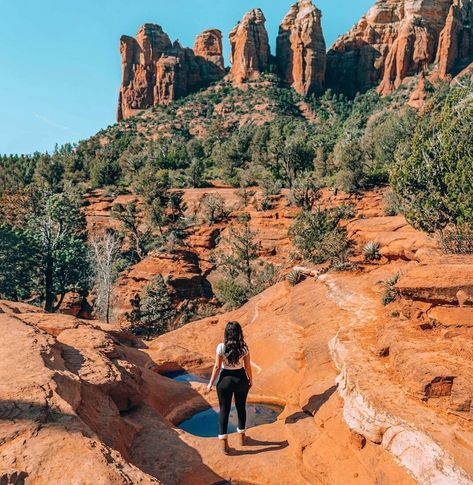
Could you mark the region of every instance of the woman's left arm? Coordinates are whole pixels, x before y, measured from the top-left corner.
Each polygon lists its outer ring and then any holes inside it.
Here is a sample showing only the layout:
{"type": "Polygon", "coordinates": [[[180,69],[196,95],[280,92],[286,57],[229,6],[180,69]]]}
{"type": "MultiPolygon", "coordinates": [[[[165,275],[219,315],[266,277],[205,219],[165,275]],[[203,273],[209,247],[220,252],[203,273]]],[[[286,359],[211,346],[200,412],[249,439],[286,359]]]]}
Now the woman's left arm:
{"type": "Polygon", "coordinates": [[[222,364],[223,358],[221,355],[217,354],[216,356],[215,363],[213,368],[211,377],[209,383],[207,387],[208,391],[211,391],[213,387],[218,374],[221,368],[222,364]]]}
{"type": "Polygon", "coordinates": [[[244,357],[244,366],[249,382],[251,388],[253,384],[252,368],[251,365],[251,360],[249,350],[246,355],[244,357]]]}

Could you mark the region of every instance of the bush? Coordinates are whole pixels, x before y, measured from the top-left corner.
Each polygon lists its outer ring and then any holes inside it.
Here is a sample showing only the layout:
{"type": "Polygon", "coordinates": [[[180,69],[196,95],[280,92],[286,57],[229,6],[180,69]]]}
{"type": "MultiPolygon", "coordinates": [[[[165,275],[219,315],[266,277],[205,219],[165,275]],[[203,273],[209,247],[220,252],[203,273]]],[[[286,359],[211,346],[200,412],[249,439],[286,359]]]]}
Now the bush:
{"type": "Polygon", "coordinates": [[[471,224],[467,224],[460,227],[450,227],[441,232],[441,243],[444,254],[462,254],[466,255],[473,254],[473,227],[471,224]]]}
{"type": "Polygon", "coordinates": [[[401,274],[398,272],[391,277],[387,280],[382,282],[383,286],[384,286],[385,290],[382,296],[382,301],[385,306],[391,303],[396,300],[398,296],[398,292],[395,286],[399,281],[401,274]]]}
{"type": "Polygon", "coordinates": [[[384,199],[384,214],[387,216],[395,216],[399,215],[402,211],[401,206],[401,201],[397,194],[391,191],[390,191],[385,194],[384,199]]]}
{"type": "Polygon", "coordinates": [[[238,283],[235,279],[227,277],[220,280],[215,284],[215,293],[218,299],[226,305],[230,309],[235,309],[240,307],[248,301],[249,296],[248,291],[248,287],[242,283],[238,283]]]}
{"type": "Polygon", "coordinates": [[[391,181],[394,189],[401,199],[407,220],[416,228],[431,233],[441,230],[452,224],[458,227],[465,223],[473,222],[473,186],[471,174],[473,170],[473,159],[471,153],[471,142],[473,134],[473,103],[472,90],[468,88],[456,88],[449,95],[443,104],[429,112],[418,122],[409,149],[400,154],[391,174],[391,181]]]}
{"type": "Polygon", "coordinates": [[[311,172],[297,177],[291,189],[291,198],[293,203],[298,207],[308,211],[312,210],[317,200],[320,199],[320,187],[315,180],[311,172]]]}
{"type": "Polygon", "coordinates": [[[228,211],[225,205],[225,201],[220,194],[215,194],[205,193],[200,200],[200,206],[205,223],[206,221],[209,225],[213,225],[224,220],[228,217],[228,211]]]}
{"type": "Polygon", "coordinates": [[[294,223],[289,230],[289,237],[299,252],[302,258],[313,263],[318,264],[328,262],[332,265],[341,262],[346,262],[351,252],[351,243],[348,238],[346,230],[338,226],[339,218],[335,217],[332,211],[317,209],[317,212],[311,212],[303,211],[296,219],[294,223]]]}
{"type": "Polygon", "coordinates": [[[379,252],[380,248],[380,244],[378,242],[374,241],[370,241],[364,245],[363,249],[363,253],[365,261],[369,262],[378,261],[381,257],[379,252]]]}

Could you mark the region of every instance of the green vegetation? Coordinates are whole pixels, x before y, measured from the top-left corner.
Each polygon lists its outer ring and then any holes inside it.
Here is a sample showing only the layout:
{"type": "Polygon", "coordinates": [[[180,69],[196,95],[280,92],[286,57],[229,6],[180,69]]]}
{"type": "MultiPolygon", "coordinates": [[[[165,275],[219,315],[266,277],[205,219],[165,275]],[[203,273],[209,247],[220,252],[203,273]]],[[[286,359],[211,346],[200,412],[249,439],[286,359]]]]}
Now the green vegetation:
{"type": "Polygon", "coordinates": [[[132,302],[133,309],[127,316],[131,326],[131,329],[136,335],[141,336],[149,340],[153,337],[158,336],[172,329],[172,325],[176,322],[176,313],[172,305],[172,301],[169,291],[162,275],[157,275],[143,290],[141,295],[136,295],[132,302]]]}
{"type": "MultiPolygon", "coordinates": [[[[425,107],[417,113],[405,104],[410,90],[404,87],[389,97],[381,98],[374,90],[350,99],[328,92],[318,97],[303,98],[291,90],[279,88],[270,74],[262,83],[252,83],[244,92],[225,82],[166,106],[158,106],[104,130],[78,144],[58,147],[50,154],[0,156],[0,297],[41,304],[49,311],[58,311],[66,292],[74,291],[86,295],[93,283],[94,289],[102,285],[99,307],[105,319],[111,318],[110,283],[125,266],[138,262],[153,250],[172,252],[184,245],[192,218],[187,218],[181,188],[209,186],[217,178],[234,186],[243,208],[252,203],[259,211],[271,210],[283,189],[289,189],[291,203],[302,209],[289,232],[297,252],[296,257],[316,264],[328,263],[335,268],[346,268],[352,247],[339,220],[354,217],[350,206],[325,211],[316,204],[323,186],[354,193],[390,183],[393,189],[385,197],[385,215],[405,214],[409,222],[419,230],[440,234],[445,253],[473,253],[473,143],[473,85],[468,80],[454,86],[439,84],[432,87],[425,107]],[[105,258],[105,271],[91,280],[91,246],[87,243],[85,221],[81,203],[83,192],[98,187],[115,196],[131,189],[141,200],[114,206],[113,215],[119,222],[120,252],[101,241],[92,260],[97,268],[97,257],[105,258]],[[261,187],[261,195],[255,196],[255,186],[261,187]]],[[[216,289],[219,299],[234,308],[276,280],[275,268],[258,264],[256,235],[250,229],[249,221],[242,220],[229,231],[225,257],[219,255],[223,276],[216,289]]],[[[229,218],[229,209],[218,195],[204,195],[196,209],[200,221],[215,225],[229,218]]],[[[370,262],[379,258],[379,249],[373,242],[364,249],[365,258],[370,262]]],[[[163,284],[155,283],[163,295],[163,284]]]]}
{"type": "Polygon", "coordinates": [[[229,308],[238,308],[251,298],[276,282],[277,278],[277,269],[272,265],[257,262],[258,256],[259,243],[256,238],[258,234],[250,228],[250,216],[245,213],[238,218],[238,226],[231,225],[228,236],[223,239],[223,249],[215,253],[215,260],[222,277],[215,285],[215,291],[218,298],[229,308]]]}
{"type": "Polygon", "coordinates": [[[369,241],[364,245],[363,250],[363,255],[366,262],[371,262],[378,261],[381,257],[379,252],[380,250],[380,245],[378,242],[374,241],[369,241]]]}
{"type": "Polygon", "coordinates": [[[54,193],[47,190],[25,190],[4,198],[0,213],[2,223],[2,238],[0,256],[3,263],[0,267],[0,281],[5,281],[0,290],[2,297],[28,299],[42,303],[46,311],[53,312],[59,309],[66,293],[73,291],[84,294],[89,289],[89,262],[86,235],[85,218],[80,209],[80,195],[70,189],[60,193],[54,193]]]}
{"type": "Polygon", "coordinates": [[[340,217],[335,210],[324,210],[318,207],[313,211],[302,211],[296,219],[294,223],[289,230],[289,236],[291,240],[298,252],[297,257],[301,259],[315,264],[328,263],[332,266],[340,267],[348,262],[348,259],[351,253],[351,243],[347,235],[346,229],[339,227],[340,217]]]}
{"type": "Polygon", "coordinates": [[[382,296],[382,301],[385,306],[395,301],[398,297],[398,292],[396,288],[396,284],[400,281],[401,274],[399,272],[391,276],[388,280],[381,282],[384,288],[384,292],[382,296]]]}
{"type": "Polygon", "coordinates": [[[443,231],[447,226],[462,227],[473,222],[473,180],[471,176],[473,168],[473,147],[472,143],[473,125],[473,90],[469,87],[455,87],[445,96],[443,92],[439,93],[423,116],[419,120],[412,136],[405,147],[400,152],[391,174],[391,181],[395,191],[401,199],[408,221],[415,227],[427,232],[443,231]]]}

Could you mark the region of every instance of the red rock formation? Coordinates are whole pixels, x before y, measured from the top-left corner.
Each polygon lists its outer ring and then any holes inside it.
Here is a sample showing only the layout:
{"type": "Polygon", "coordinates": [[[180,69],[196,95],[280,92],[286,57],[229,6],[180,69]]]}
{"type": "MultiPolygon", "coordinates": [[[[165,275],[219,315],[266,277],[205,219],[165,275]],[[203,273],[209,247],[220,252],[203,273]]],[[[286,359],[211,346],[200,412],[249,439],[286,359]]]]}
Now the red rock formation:
{"type": "Polygon", "coordinates": [[[262,73],[269,69],[270,59],[270,49],[268,35],[265,26],[265,18],[263,12],[259,9],[254,9],[246,14],[238,25],[231,31],[229,36],[231,45],[231,75],[235,83],[239,84],[246,81],[258,79],[262,73]]]}
{"type": "Polygon", "coordinates": [[[473,57],[473,3],[469,0],[456,0],[450,9],[445,26],[440,36],[436,62],[438,65],[438,75],[442,78],[457,74],[473,57]]]}
{"type": "Polygon", "coordinates": [[[194,48],[195,55],[203,58],[212,63],[223,71],[225,66],[224,65],[222,38],[222,34],[220,30],[215,29],[211,29],[203,32],[196,37],[194,48]]]}
{"type": "Polygon", "coordinates": [[[440,35],[445,26],[451,5],[453,0],[420,0],[416,1],[398,0],[379,0],[350,32],[337,40],[328,53],[327,87],[352,95],[359,91],[363,91],[380,83],[379,90],[382,94],[387,94],[400,85],[405,78],[419,73],[435,61],[440,35]]]}
{"type": "Polygon", "coordinates": [[[293,5],[281,24],[277,41],[277,61],[279,73],[286,84],[293,87],[300,94],[305,95],[315,92],[319,92],[323,89],[325,82],[326,58],[326,46],[321,24],[321,11],[314,6],[311,0],[301,0],[293,5]]]}
{"type": "Polygon", "coordinates": [[[136,39],[128,36],[122,36],[120,44],[120,51],[122,59],[122,84],[120,90],[117,117],[118,121],[133,115],[156,104],[167,104],[200,88],[205,87],[223,77],[224,74],[220,32],[215,30],[203,32],[197,39],[197,55],[190,49],[182,47],[177,41],[172,44],[169,38],[158,25],[150,24],[145,24],[138,33],[136,39]]]}

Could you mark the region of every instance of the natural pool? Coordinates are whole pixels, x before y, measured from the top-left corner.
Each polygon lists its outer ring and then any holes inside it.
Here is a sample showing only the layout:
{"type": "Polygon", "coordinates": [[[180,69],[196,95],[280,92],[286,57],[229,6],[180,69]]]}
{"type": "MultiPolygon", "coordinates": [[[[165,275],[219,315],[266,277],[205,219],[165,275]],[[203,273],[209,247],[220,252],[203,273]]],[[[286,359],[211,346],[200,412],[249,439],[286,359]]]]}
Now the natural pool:
{"type": "MultiPolygon", "coordinates": [[[[213,407],[197,413],[182,423],[177,427],[191,434],[202,437],[214,437],[218,436],[218,419],[219,407],[213,407]]],[[[283,410],[283,408],[276,405],[252,403],[247,405],[247,428],[275,422],[283,410]]],[[[228,432],[232,433],[236,432],[237,424],[237,415],[235,407],[232,406],[229,423],[228,432]]]]}
{"type": "Polygon", "coordinates": [[[177,371],[167,372],[162,374],[163,376],[174,380],[180,382],[190,382],[203,383],[207,384],[209,382],[211,374],[209,371],[200,371],[188,372],[184,370],[179,370],[177,371]]]}

